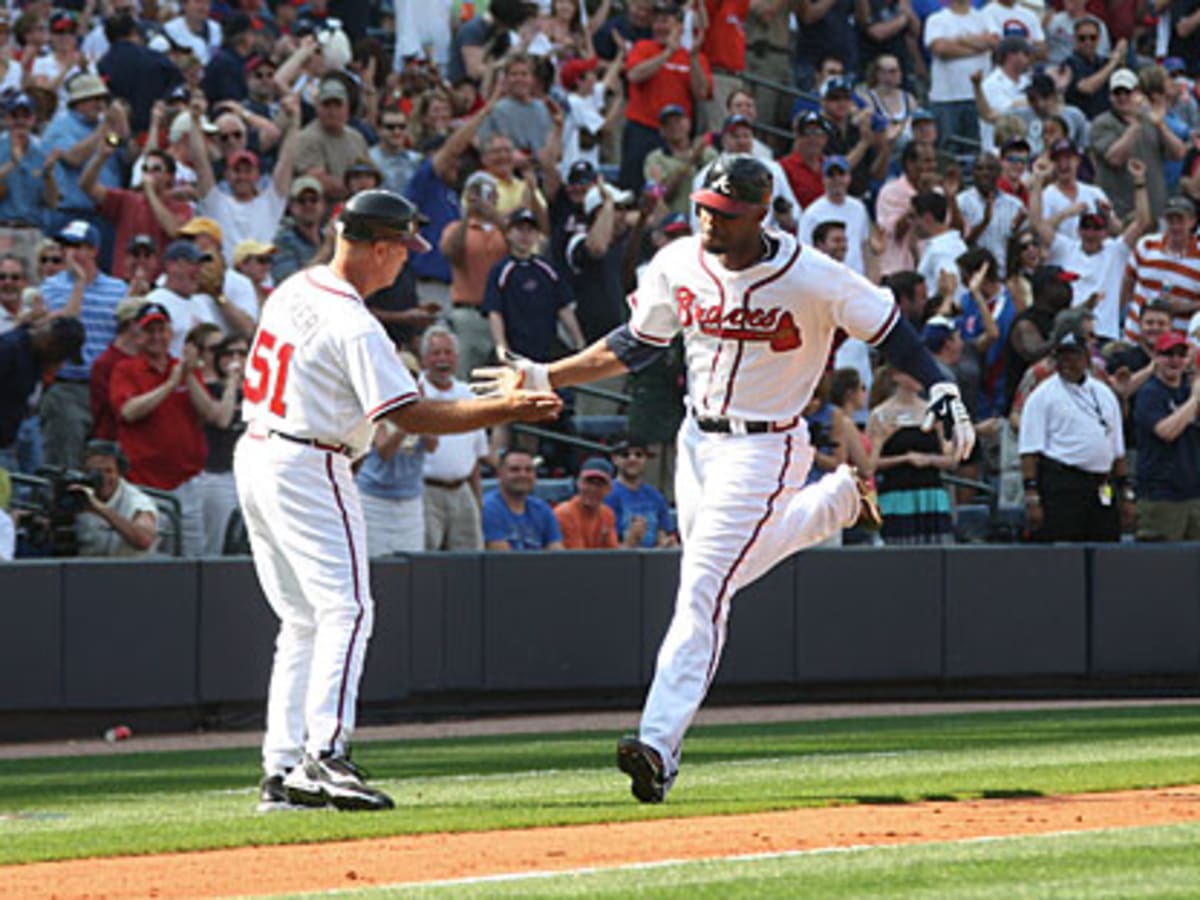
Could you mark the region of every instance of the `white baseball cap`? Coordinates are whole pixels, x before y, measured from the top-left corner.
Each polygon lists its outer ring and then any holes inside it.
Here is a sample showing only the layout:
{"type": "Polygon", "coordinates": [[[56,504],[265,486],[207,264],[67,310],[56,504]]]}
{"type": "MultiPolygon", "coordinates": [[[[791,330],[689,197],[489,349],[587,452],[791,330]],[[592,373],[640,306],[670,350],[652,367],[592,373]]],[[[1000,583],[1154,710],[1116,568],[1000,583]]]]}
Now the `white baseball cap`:
{"type": "MultiPolygon", "coordinates": [[[[590,215],[604,203],[600,185],[594,185],[585,193],[584,206],[585,217],[590,215]]],[[[615,188],[611,185],[604,183],[603,188],[611,198],[614,205],[620,205],[632,203],[635,195],[630,191],[615,188]]]]}

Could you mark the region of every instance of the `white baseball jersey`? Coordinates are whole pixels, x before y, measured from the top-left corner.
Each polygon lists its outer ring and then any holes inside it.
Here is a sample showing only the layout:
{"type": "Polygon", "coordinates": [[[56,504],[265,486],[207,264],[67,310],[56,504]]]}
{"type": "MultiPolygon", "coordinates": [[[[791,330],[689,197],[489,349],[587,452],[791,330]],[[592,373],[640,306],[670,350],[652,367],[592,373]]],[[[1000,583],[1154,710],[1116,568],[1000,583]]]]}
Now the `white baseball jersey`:
{"type": "Polygon", "coordinates": [[[873,343],[885,337],[900,315],[891,294],[813,248],[801,245],[789,234],[769,232],[776,251],[769,257],[742,271],[727,271],[714,256],[702,250],[699,236],[680,238],[663,248],[649,264],[629,300],[632,310],[629,326],[636,337],[650,345],[665,346],[682,329],[685,335],[689,403],[697,415],[783,422],[799,416],[825,370],[835,330],[840,327],[854,337],[873,343]]]}
{"type": "Polygon", "coordinates": [[[416,386],[378,320],[369,312],[358,292],[324,265],[297,272],[276,289],[265,306],[246,366],[243,413],[252,434],[273,431],[350,447],[357,455],[368,448],[373,422],[390,411],[419,399],[416,386]]]}

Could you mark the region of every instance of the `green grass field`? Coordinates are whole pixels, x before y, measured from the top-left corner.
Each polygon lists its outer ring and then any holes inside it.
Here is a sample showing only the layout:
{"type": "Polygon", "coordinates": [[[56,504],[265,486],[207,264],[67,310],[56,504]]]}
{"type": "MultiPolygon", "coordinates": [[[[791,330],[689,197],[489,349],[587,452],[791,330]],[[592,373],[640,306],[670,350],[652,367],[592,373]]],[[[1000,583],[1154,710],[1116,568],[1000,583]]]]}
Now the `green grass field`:
{"type": "MultiPolygon", "coordinates": [[[[821,805],[1016,796],[1189,784],[1200,781],[1200,706],[867,719],[695,729],[686,748],[683,775],[665,805],[646,807],[631,800],[626,780],[613,766],[615,734],[536,735],[362,744],[355,757],[398,802],[395,812],[366,815],[322,813],[268,816],[256,815],[257,751],[236,750],[11,761],[0,763],[0,863],[403,834],[745,812],[821,805]]],[[[806,859],[773,862],[772,867],[832,865],[806,859]]]]}

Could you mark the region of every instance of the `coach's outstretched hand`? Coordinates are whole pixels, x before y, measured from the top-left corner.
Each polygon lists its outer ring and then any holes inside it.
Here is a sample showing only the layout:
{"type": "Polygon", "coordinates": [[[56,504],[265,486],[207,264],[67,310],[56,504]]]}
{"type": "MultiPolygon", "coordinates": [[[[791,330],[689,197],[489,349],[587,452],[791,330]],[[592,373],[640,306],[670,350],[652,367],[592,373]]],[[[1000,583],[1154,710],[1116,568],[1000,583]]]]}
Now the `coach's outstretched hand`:
{"type": "Polygon", "coordinates": [[[516,390],[507,394],[506,398],[509,403],[513,421],[530,422],[550,421],[557,418],[562,411],[562,399],[552,392],[534,392],[522,390],[516,390]]]}
{"type": "Polygon", "coordinates": [[[535,362],[504,348],[499,348],[497,352],[502,365],[493,367],[483,367],[474,369],[471,374],[471,389],[480,396],[490,396],[509,393],[521,389],[538,392],[547,392],[552,391],[547,364],[535,362]]]}
{"type": "Polygon", "coordinates": [[[967,410],[961,399],[957,385],[950,382],[939,382],[930,387],[930,400],[922,426],[922,431],[931,431],[936,425],[940,425],[945,438],[952,443],[954,456],[960,462],[966,460],[971,454],[975,441],[975,432],[967,410]]]}

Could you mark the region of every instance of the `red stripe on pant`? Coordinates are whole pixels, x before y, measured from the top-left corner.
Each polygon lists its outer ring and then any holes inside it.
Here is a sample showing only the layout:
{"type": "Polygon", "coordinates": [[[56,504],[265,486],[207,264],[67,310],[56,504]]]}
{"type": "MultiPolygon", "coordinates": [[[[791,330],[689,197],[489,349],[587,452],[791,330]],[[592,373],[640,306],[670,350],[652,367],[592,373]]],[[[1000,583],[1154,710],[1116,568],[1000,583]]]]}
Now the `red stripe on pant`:
{"type": "Polygon", "coordinates": [[[343,730],[343,711],[351,661],[364,613],[364,609],[360,594],[360,587],[357,566],[357,555],[349,520],[333,470],[333,454],[326,453],[326,472],[332,487],[336,504],[342,518],[350,555],[354,598],[358,609],[343,668],[339,690],[337,727],[331,737],[328,749],[330,753],[336,752],[336,743],[343,730]]]}
{"type": "Polygon", "coordinates": [[[706,691],[714,676],[718,656],[719,634],[719,622],[722,604],[729,585],[736,571],[758,538],[763,528],[773,513],[775,503],[785,487],[785,479],[792,451],[793,437],[790,433],[785,439],[785,449],[782,463],[778,475],[775,489],[768,498],[765,513],[756,524],[750,535],[722,581],[716,600],[713,617],[713,647],[706,675],[706,691]]]}

